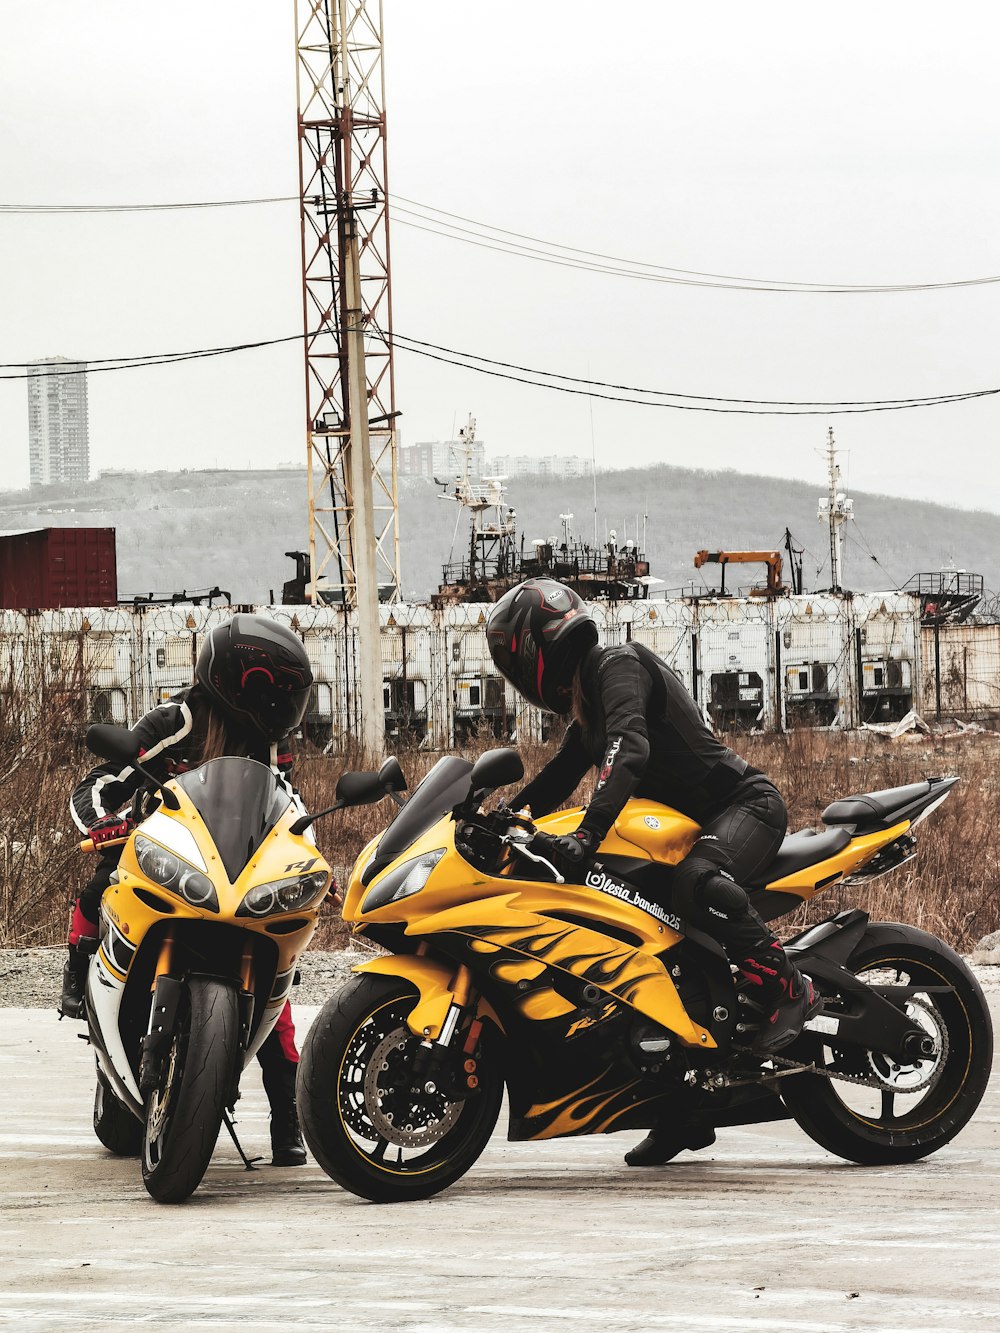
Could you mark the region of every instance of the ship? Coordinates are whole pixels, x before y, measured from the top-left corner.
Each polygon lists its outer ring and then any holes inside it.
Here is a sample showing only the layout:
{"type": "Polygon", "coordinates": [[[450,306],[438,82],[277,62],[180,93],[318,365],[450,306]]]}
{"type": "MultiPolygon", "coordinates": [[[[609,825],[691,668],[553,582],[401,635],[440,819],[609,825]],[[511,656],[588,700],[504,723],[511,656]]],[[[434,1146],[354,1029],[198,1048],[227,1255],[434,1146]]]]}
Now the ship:
{"type": "Polygon", "coordinates": [[[456,537],[464,510],[469,519],[463,554],[442,566],[442,582],[430,598],[432,607],[439,608],[460,604],[493,602],[518,583],[532,577],[551,577],[569,586],[584,599],[616,602],[648,598],[651,585],[659,581],[650,576],[649,562],[635,540],[627,537],[619,544],[616,531],[609,531],[606,542],[590,544],[573,533],[574,514],[560,514],[561,536],[527,541],[517,533],[517,513],[507,501],[506,477],[497,475],[475,478],[472,465],[475,452],[475,418],[459,431],[458,475],[450,481],[435,480],[444,492],[441,497],[459,506],[456,537]]]}

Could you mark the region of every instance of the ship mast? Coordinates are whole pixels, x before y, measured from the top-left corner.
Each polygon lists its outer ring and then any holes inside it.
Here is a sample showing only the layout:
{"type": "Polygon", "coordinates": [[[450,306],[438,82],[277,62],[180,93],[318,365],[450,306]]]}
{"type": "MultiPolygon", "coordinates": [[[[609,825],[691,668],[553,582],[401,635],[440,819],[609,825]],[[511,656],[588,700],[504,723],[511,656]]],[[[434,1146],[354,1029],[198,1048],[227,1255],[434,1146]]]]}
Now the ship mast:
{"type": "Polygon", "coordinates": [[[818,519],[828,522],[831,566],[831,592],[842,592],[842,550],[841,527],[845,521],[853,520],[853,500],[848,497],[837,487],[842,475],[837,464],[833,430],[831,426],[828,430],[827,448],[828,494],[818,501],[818,519]]]}

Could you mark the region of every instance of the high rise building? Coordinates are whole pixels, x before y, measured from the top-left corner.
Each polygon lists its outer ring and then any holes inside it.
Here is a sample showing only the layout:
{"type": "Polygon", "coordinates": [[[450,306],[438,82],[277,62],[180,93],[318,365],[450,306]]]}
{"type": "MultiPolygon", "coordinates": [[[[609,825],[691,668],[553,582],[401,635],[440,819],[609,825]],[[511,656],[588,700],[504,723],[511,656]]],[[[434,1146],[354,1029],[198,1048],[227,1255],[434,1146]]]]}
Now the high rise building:
{"type": "Polygon", "coordinates": [[[426,442],[400,447],[398,454],[398,470],[401,477],[422,477],[448,483],[464,473],[465,455],[469,450],[469,471],[471,480],[478,482],[484,471],[485,444],[478,440],[467,441],[460,439],[449,441],[426,442]]]}
{"type": "Polygon", "coordinates": [[[85,482],[89,480],[89,454],[87,364],[55,356],[29,365],[28,392],[30,475],[31,487],[61,482],[85,482]]]}
{"type": "Polygon", "coordinates": [[[581,456],[529,454],[507,454],[494,456],[489,465],[490,471],[514,480],[529,477],[587,477],[592,475],[592,464],[590,459],[581,456]]]}

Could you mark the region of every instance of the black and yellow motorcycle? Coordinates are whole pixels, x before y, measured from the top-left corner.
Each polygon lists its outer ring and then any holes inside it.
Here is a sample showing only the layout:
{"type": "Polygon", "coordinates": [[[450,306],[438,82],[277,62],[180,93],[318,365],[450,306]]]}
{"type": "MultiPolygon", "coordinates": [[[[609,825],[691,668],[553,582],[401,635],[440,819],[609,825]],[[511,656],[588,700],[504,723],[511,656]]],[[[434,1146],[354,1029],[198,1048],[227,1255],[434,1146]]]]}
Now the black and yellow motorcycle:
{"type": "MultiPolygon", "coordinates": [[[[353,931],[388,951],[370,961],[322,1008],[305,1041],[298,1081],[300,1115],[308,1144],[326,1173],[353,1193],[380,1202],[433,1196],[461,1177],[479,1157],[495,1127],[505,1086],[509,1095],[509,1139],[517,1141],[648,1128],[681,1117],[716,1127],[791,1117],[817,1142],[839,1156],[867,1165],[910,1162],[942,1148],[969,1121],[985,1091],[992,1060],[991,1022],[982,990],[960,957],[934,936],[908,925],[872,922],[862,909],[844,910],[792,938],[785,947],[823,996],[823,1006],[792,1045],[768,1061],[752,1055],[754,1009],[717,942],[680,921],[670,907],[670,875],[699,833],[693,821],[650,800],[630,800],[602,845],[584,884],[565,883],[546,856],[546,839],[575,829],[583,811],[564,811],[537,821],[503,806],[482,812],[488,794],[523,777],[517,752],[497,749],[475,763],[446,756],[430,771],[384,833],[364,850],[351,875],[343,912],[353,931]]],[[[823,814],[825,828],[790,835],[751,898],[764,920],[774,920],[833,884],[856,883],[894,869],[915,855],[914,827],[948,795],[956,778],[935,779],[835,801],[823,814]]],[[[387,793],[384,774],[345,774],[337,793],[345,804],[373,803],[387,793]]]]}

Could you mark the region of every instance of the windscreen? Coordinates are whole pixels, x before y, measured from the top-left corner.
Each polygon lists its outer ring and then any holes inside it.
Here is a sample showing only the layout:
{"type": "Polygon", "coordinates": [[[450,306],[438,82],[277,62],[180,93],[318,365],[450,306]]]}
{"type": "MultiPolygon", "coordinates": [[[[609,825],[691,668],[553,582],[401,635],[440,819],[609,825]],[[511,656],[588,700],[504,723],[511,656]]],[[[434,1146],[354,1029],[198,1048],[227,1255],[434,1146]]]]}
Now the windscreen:
{"type": "Polygon", "coordinates": [[[248,758],[225,757],[210,761],[176,779],[177,783],[189,797],[201,816],[220,856],[229,879],[234,882],[291,802],[291,798],[269,767],[248,758]]]}
{"type": "Polygon", "coordinates": [[[470,788],[469,777],[474,764],[456,756],[448,756],[439,760],[420,783],[382,836],[373,858],[363,876],[363,883],[367,884],[382,869],[396,859],[419,837],[468,796],[470,788]]]}

